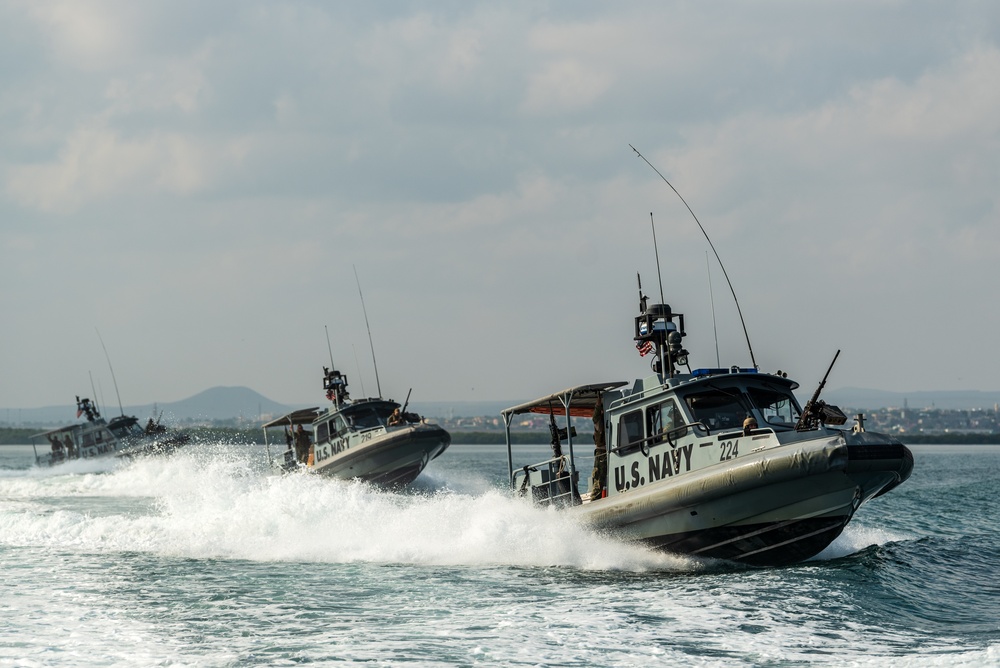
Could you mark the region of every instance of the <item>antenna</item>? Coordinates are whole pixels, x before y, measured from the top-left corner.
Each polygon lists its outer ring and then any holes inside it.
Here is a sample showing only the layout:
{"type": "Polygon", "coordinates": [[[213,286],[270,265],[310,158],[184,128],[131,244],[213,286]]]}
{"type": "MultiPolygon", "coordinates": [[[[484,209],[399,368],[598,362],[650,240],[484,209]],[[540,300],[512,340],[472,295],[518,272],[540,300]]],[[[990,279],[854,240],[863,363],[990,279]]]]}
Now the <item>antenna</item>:
{"type": "Polygon", "coordinates": [[[381,397],[381,393],[374,348],[369,324],[360,283],[355,265],[352,265],[355,274],[356,280],[359,290],[359,295],[361,299],[366,326],[368,333],[373,360],[373,364],[375,372],[378,396],[381,397]]]}
{"type": "Polygon", "coordinates": [[[684,204],[695,220],[709,244],[719,263],[729,286],[735,302],[741,322],[747,343],[749,352],[753,366],[757,368],[745,322],[736,294],[731,281],[718,253],[704,228],[691,208],[678,191],[635,147],[629,144],[630,148],[651,167],[669,187],[674,191],[684,204]]]}
{"type": "Polygon", "coordinates": [[[354,354],[358,373],[358,377],[360,381],[362,390],[362,395],[367,396],[364,386],[363,380],[363,376],[361,372],[359,360],[356,349],[356,347],[352,342],[352,347],[354,354]]]}
{"type": "Polygon", "coordinates": [[[329,336],[328,327],[324,324],[324,328],[326,335],[326,341],[327,341],[331,364],[331,369],[335,367],[334,361],[332,353],[332,348],[330,344],[330,340],[329,336]]]}
{"type": "Polygon", "coordinates": [[[105,354],[111,373],[122,417],[124,417],[124,412],[118,389],[116,380],[108,353],[105,345],[98,329],[95,327],[98,336],[105,354]]]}
{"type": "Polygon", "coordinates": [[[100,405],[97,400],[97,393],[95,388],[93,379],[92,372],[88,370],[88,374],[90,379],[90,381],[92,388],[92,393],[94,397],[95,405],[97,406],[99,413],[101,409],[100,405]]]}
{"type": "Polygon", "coordinates": [[[712,287],[710,265],[710,261],[706,250],[706,263],[710,293],[710,297],[713,320],[713,329],[715,337],[715,344],[717,356],[717,366],[721,368],[721,362],[719,352],[718,336],[717,329],[716,316],[714,304],[714,291],[712,287]]]}
{"type": "Polygon", "coordinates": [[[664,305],[665,301],[663,289],[662,277],[660,273],[660,264],[658,254],[658,250],[655,233],[655,226],[653,223],[653,215],[651,211],[650,216],[654,249],[656,260],[658,277],[661,297],[660,303],[664,305]]]}

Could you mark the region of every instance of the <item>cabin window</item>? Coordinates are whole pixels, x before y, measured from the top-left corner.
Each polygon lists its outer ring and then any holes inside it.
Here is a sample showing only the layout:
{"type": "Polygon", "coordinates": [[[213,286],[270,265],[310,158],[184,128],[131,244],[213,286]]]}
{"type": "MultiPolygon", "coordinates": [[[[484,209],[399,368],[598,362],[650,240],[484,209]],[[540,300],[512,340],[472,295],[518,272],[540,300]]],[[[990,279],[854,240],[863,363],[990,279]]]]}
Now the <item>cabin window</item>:
{"type": "Polygon", "coordinates": [[[329,436],[329,422],[324,421],[320,423],[317,427],[316,434],[316,443],[320,443],[328,441],[329,436]]]}
{"type": "Polygon", "coordinates": [[[642,411],[637,410],[628,413],[622,416],[619,421],[618,442],[618,447],[620,450],[632,446],[637,446],[643,438],[643,420],[642,411]]]}
{"type": "Polygon", "coordinates": [[[355,429],[363,430],[377,427],[381,425],[378,415],[372,410],[367,407],[350,412],[350,418],[355,429]]]}
{"type": "Polygon", "coordinates": [[[370,404],[354,405],[347,414],[353,428],[359,430],[365,430],[379,427],[385,425],[388,418],[392,413],[396,405],[388,403],[368,403],[370,404]]]}
{"type": "Polygon", "coordinates": [[[704,424],[711,430],[741,429],[744,420],[750,413],[749,408],[744,404],[739,391],[735,388],[718,389],[688,395],[685,400],[695,420],[704,424]]]}
{"type": "Polygon", "coordinates": [[[789,393],[781,390],[764,388],[755,388],[751,387],[747,391],[752,401],[766,422],[778,426],[792,427],[797,423],[799,412],[793,396],[789,393]]]}
{"type": "Polygon", "coordinates": [[[330,421],[330,431],[332,437],[338,437],[346,433],[349,429],[347,423],[342,415],[336,415],[333,420],[330,421]]]}
{"type": "Polygon", "coordinates": [[[675,400],[670,399],[660,404],[646,408],[647,432],[651,443],[661,443],[669,431],[672,440],[685,435],[688,431],[684,429],[673,430],[684,425],[685,421],[675,400]]]}

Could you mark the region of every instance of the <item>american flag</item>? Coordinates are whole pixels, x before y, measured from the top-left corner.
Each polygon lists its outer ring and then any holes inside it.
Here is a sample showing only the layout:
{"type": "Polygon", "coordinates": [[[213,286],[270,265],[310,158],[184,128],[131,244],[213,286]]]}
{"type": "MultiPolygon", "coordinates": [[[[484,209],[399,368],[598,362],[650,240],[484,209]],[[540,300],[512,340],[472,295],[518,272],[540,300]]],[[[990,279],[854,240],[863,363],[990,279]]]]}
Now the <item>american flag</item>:
{"type": "Polygon", "coordinates": [[[636,347],[639,352],[640,356],[645,356],[653,351],[653,346],[652,342],[647,340],[648,341],[641,341],[636,343],[636,347]]]}

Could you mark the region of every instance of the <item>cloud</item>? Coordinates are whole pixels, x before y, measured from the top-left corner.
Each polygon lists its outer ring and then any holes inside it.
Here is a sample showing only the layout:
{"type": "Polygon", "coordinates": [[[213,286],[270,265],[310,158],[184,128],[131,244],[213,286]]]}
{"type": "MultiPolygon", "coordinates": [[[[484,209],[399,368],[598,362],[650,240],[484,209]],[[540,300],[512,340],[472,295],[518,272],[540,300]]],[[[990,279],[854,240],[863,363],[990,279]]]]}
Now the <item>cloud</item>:
{"type": "Polygon", "coordinates": [[[133,3],[114,0],[98,1],[56,0],[42,3],[24,2],[21,7],[43,28],[50,49],[57,59],[63,63],[82,70],[99,70],[128,58],[137,46],[132,37],[137,33],[133,26],[140,11],[133,3]]]}
{"type": "Polygon", "coordinates": [[[996,224],[997,195],[983,186],[1000,178],[1000,164],[992,157],[1000,146],[1000,90],[988,83],[1000,77],[1000,49],[977,46],[908,83],[888,78],[857,85],[845,95],[796,114],[763,115],[755,111],[736,115],[727,121],[698,126],[687,132],[686,148],[663,154],[662,164],[683,180],[696,201],[706,202],[731,225],[766,217],[786,231],[828,226],[824,238],[858,267],[877,272],[877,259],[915,242],[941,250],[961,251],[952,234],[967,227],[996,224]]]}
{"type": "Polygon", "coordinates": [[[206,189],[222,170],[236,166],[246,153],[246,147],[236,140],[213,145],[202,138],[188,137],[173,133],[155,134],[137,138],[126,138],[106,127],[90,126],[73,132],[55,160],[49,163],[8,166],[5,186],[8,194],[23,206],[51,213],[70,213],[93,201],[126,195],[166,193],[176,195],[190,195],[206,189]]]}
{"type": "MultiPolygon", "coordinates": [[[[630,343],[636,271],[651,293],[656,270],[648,217],[654,211],[667,301],[688,315],[691,332],[707,331],[717,315],[723,354],[742,363],[746,346],[713,261],[717,314],[709,306],[704,241],[683,205],[627,147],[632,142],[675,184],[708,229],[739,292],[760,357],[808,372],[816,349],[846,347],[838,368],[854,383],[888,387],[933,383],[913,360],[927,353],[920,313],[931,300],[955,306],[952,327],[966,337],[952,364],[965,367],[1000,317],[985,309],[998,240],[998,10],[975,2],[915,7],[894,3],[786,3],[774,6],[580,3],[336,4],[298,0],[284,3],[79,1],[0,6],[0,254],[0,283],[22,286],[5,301],[11,322],[61,321],[123,328],[144,347],[176,351],[186,363],[164,362],[156,381],[176,398],[214,384],[245,383],[283,401],[311,395],[287,378],[317,361],[303,342],[337,320],[343,345],[365,340],[350,266],[358,265],[372,318],[391,320],[375,336],[391,340],[399,382],[416,377],[425,398],[448,398],[461,386],[499,398],[552,390],[548,383],[643,374],[630,343]],[[67,288],[84,279],[94,284],[84,301],[67,288]],[[245,347],[219,353],[232,340],[245,347]]],[[[31,380],[34,366],[69,333],[69,324],[32,337],[26,324],[11,345],[10,386],[50,392],[31,380]]],[[[713,342],[693,333],[689,347],[697,359],[715,358],[713,342]]],[[[962,374],[987,387],[997,374],[962,374]]]]}

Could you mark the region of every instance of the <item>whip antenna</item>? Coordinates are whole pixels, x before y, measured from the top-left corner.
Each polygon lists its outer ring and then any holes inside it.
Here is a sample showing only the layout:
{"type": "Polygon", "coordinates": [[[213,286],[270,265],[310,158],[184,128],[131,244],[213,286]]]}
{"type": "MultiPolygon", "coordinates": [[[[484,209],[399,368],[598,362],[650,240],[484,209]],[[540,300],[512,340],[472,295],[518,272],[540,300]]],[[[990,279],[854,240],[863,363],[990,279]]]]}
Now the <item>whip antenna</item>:
{"type": "Polygon", "coordinates": [[[361,299],[366,326],[370,343],[376,379],[378,396],[381,397],[381,393],[374,348],[369,324],[360,284],[355,265],[352,265],[355,274],[356,280],[359,290],[359,295],[361,299]]]}
{"type": "Polygon", "coordinates": [[[359,360],[355,345],[353,343],[352,348],[354,353],[358,375],[361,386],[363,396],[368,396],[364,387],[363,376],[361,372],[359,360]]]}
{"type": "Polygon", "coordinates": [[[328,327],[324,325],[326,336],[326,341],[327,341],[331,364],[331,370],[335,367],[334,361],[332,353],[332,348],[330,344],[330,340],[329,336],[328,327]]]}
{"type": "Polygon", "coordinates": [[[660,171],[633,146],[629,144],[630,148],[652,169],[673,190],[691,214],[708,242],[721,267],[734,299],[741,322],[753,366],[757,367],[745,322],[736,294],[731,281],[718,253],[707,233],[697,217],[691,208],[674,186],[664,177],[660,171]]]}
{"type": "Polygon", "coordinates": [[[715,339],[715,344],[717,356],[717,366],[721,368],[721,361],[719,351],[716,316],[714,302],[714,291],[712,286],[710,266],[710,262],[707,251],[706,254],[706,264],[710,294],[710,298],[713,320],[713,328],[715,339]]]}
{"type": "Polygon", "coordinates": [[[653,215],[651,211],[650,215],[651,225],[657,269],[661,298],[660,303],[665,305],[665,300],[664,296],[662,278],[660,271],[660,264],[658,254],[658,250],[655,233],[655,226],[653,222],[653,215]]]}
{"type": "Polygon", "coordinates": [[[98,336],[105,354],[113,380],[114,385],[119,404],[121,414],[124,418],[124,412],[118,389],[116,380],[108,353],[105,345],[98,329],[95,327],[98,336]]]}
{"type": "Polygon", "coordinates": [[[98,402],[97,392],[94,386],[94,382],[92,372],[88,370],[88,374],[90,378],[90,382],[92,387],[92,393],[94,397],[95,404],[98,408],[99,413],[101,409],[100,404],[104,401],[98,402]]]}

